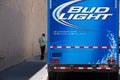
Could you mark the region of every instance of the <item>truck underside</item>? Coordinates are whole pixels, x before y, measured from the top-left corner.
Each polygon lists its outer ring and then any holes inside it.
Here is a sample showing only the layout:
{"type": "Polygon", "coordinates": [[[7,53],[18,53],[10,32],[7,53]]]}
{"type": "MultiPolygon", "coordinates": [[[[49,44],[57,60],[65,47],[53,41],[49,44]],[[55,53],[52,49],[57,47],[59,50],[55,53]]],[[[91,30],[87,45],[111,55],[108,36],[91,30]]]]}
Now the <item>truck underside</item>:
{"type": "Polygon", "coordinates": [[[49,79],[50,80],[77,80],[75,79],[80,80],[116,80],[120,79],[117,77],[119,77],[118,72],[119,74],[119,69],[118,65],[62,65],[56,64],[58,65],[52,64],[54,65],[48,65],[48,70],[49,68],[48,72],[49,76],[48,75],[49,79]]]}
{"type": "Polygon", "coordinates": [[[49,80],[118,80],[118,72],[49,72],[49,80]]]}

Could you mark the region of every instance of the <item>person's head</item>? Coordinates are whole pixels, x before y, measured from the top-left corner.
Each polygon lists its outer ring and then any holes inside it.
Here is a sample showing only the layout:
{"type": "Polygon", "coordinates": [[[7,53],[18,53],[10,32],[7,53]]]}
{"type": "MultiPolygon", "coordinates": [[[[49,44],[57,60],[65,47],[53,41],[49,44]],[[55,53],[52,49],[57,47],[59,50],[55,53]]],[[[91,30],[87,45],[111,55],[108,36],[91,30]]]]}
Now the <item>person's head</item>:
{"type": "Polygon", "coordinates": [[[43,32],[42,35],[43,36],[45,37],[45,34],[43,32]]]}

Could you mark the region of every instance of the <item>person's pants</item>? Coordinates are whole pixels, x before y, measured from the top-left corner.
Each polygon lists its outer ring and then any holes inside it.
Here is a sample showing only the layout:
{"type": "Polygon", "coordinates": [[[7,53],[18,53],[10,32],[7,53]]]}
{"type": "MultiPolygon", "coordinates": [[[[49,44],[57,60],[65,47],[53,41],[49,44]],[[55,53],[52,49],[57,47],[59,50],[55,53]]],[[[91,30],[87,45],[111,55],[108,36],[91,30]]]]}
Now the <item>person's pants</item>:
{"type": "Polygon", "coordinates": [[[41,60],[44,59],[45,48],[45,44],[44,46],[41,46],[41,60]]]}

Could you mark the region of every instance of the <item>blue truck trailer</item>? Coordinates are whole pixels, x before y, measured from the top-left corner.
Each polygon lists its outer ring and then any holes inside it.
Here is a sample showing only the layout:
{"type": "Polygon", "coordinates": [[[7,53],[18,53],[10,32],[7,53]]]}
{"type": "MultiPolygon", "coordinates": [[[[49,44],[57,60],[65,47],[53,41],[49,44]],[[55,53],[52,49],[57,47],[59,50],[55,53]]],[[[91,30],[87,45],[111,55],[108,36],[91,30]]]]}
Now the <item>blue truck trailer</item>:
{"type": "Polygon", "coordinates": [[[48,0],[48,79],[51,80],[118,80],[119,63],[118,48],[119,27],[119,0],[48,0]]]}

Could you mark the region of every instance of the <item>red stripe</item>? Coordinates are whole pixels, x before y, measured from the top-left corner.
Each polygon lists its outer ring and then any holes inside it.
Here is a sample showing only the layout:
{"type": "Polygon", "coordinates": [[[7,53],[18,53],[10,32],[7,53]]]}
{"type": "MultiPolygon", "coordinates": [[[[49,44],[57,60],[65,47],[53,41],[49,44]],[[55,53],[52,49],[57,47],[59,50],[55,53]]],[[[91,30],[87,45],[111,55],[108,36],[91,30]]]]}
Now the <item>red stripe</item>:
{"type": "Polygon", "coordinates": [[[106,67],[102,66],[104,67],[101,67],[101,71],[102,69],[103,71],[106,70],[106,67]]]}
{"type": "Polygon", "coordinates": [[[98,48],[102,48],[102,46],[98,46],[98,48]]]}
{"type": "Polygon", "coordinates": [[[70,70],[70,67],[68,66],[65,67],[66,70],[70,70]]]}
{"type": "Polygon", "coordinates": [[[79,70],[77,69],[80,67],[76,66],[74,68],[75,70],[79,70]]]}
{"type": "Polygon", "coordinates": [[[66,48],[66,46],[62,46],[62,48],[66,48]]]}
{"type": "Polygon", "coordinates": [[[71,46],[71,48],[75,48],[75,46],[71,46]]]}
{"type": "Polygon", "coordinates": [[[89,46],[89,48],[93,48],[93,46],[89,46]]]}
{"type": "Polygon", "coordinates": [[[80,48],[84,48],[84,46],[80,46],[80,48]]]}
{"type": "Polygon", "coordinates": [[[111,46],[106,46],[107,48],[111,48],[111,46]]]}
{"type": "Polygon", "coordinates": [[[53,48],[57,48],[57,46],[53,46],[53,48]]]}
{"type": "Polygon", "coordinates": [[[89,67],[85,66],[84,65],[83,70],[88,70],[88,68],[89,67]]]}
{"type": "Polygon", "coordinates": [[[98,46],[98,48],[102,48],[102,46],[98,46]]]}
{"type": "MultiPolygon", "coordinates": [[[[98,48],[102,48],[104,47],[109,48],[113,48],[110,46],[95,46],[98,48]]],[[[58,48],[58,46],[52,46],[52,48],[58,48]]],[[[88,48],[94,48],[94,46],[88,46],[88,48]]],[[[61,48],[68,48],[65,46],[61,46],[61,48]]],[[[75,48],[75,46],[70,46],[70,48],[75,48]]],[[[79,46],[79,48],[84,48],[84,46],[79,46]]],[[[119,47],[119,49],[120,49],[120,48],[119,47]]]]}
{"type": "Polygon", "coordinates": [[[56,66],[56,70],[57,68],[59,71],[60,67],[61,66],[56,66]]]}

